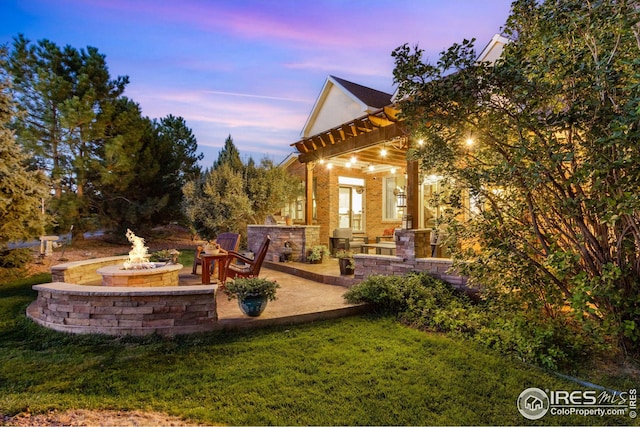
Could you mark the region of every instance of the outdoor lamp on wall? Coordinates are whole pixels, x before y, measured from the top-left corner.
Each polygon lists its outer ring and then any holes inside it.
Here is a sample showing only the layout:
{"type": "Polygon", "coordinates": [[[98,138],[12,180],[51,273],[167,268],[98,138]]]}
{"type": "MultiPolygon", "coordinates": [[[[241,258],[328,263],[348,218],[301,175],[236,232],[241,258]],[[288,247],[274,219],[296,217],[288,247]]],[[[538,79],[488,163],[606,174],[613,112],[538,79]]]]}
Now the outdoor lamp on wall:
{"type": "Polygon", "coordinates": [[[395,197],[396,195],[397,201],[397,207],[406,207],[407,198],[403,188],[401,189],[395,189],[394,192],[395,197]]]}

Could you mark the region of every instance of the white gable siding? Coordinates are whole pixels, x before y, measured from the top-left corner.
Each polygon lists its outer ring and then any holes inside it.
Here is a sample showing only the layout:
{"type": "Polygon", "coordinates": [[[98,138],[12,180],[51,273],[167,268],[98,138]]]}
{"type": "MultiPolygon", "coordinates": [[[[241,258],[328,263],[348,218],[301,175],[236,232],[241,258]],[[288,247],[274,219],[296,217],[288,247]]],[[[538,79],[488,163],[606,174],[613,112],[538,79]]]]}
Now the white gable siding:
{"type": "Polygon", "coordinates": [[[365,113],[360,103],[356,102],[340,88],[329,82],[325,97],[319,100],[317,107],[313,112],[314,114],[310,117],[307,125],[304,130],[303,137],[308,137],[319,133],[340,125],[361,116],[365,113]]]}

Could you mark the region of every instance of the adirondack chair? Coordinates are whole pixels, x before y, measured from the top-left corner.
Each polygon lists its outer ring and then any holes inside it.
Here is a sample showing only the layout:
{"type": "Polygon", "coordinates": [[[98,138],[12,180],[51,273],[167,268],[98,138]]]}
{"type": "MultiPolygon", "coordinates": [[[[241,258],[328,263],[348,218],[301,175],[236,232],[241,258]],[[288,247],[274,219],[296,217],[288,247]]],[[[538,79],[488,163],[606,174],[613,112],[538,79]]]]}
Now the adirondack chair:
{"type": "Polygon", "coordinates": [[[270,242],[270,236],[267,236],[264,240],[253,260],[235,251],[229,251],[227,259],[226,266],[222,281],[225,282],[227,278],[244,277],[257,277],[260,271],[263,262],[266,256],[270,242]],[[237,261],[241,261],[243,264],[236,264],[237,261]]]}
{"type": "MultiPolygon", "coordinates": [[[[221,248],[228,252],[231,251],[237,251],[239,246],[240,240],[240,235],[236,233],[227,233],[220,233],[217,237],[215,241],[221,248]]],[[[197,274],[197,266],[202,264],[201,254],[203,250],[203,246],[198,246],[195,253],[192,271],[192,274],[197,274]]]]}

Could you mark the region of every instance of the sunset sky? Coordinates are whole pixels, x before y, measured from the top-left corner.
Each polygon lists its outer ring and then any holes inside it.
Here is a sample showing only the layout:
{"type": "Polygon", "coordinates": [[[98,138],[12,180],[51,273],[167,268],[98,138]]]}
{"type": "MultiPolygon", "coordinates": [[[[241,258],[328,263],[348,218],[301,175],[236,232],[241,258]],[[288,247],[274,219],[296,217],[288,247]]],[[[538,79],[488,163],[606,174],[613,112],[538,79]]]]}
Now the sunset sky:
{"type": "Polygon", "coordinates": [[[48,39],[62,47],[67,44],[77,48],[93,46],[105,55],[112,77],[128,75],[131,80],[124,94],[140,105],[145,116],[160,118],[170,114],[183,117],[197,138],[200,151],[206,155],[202,166],[210,167],[229,134],[245,159],[250,155],[257,161],[266,156],[279,164],[292,150],[290,144],[297,141],[306,119],[328,75],[332,75],[383,91],[393,93],[391,52],[401,44],[419,45],[431,60],[436,60],[439,52],[466,38],[475,38],[478,53],[503,26],[509,13],[511,0],[352,0],[231,0],[0,0],[0,44],[9,44],[19,32],[32,41],[48,39]]]}

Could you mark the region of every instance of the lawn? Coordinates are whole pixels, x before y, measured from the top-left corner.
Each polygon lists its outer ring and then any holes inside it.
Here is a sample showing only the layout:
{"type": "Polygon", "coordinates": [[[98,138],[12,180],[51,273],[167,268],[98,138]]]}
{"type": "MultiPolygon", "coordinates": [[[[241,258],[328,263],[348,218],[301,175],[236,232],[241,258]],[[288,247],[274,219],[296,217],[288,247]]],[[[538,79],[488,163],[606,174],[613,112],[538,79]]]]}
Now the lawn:
{"type": "MultiPolygon", "coordinates": [[[[536,425],[521,416],[516,407],[516,398],[527,387],[574,391],[577,386],[537,369],[493,353],[476,344],[418,331],[401,325],[391,318],[364,316],[307,324],[250,331],[200,334],[169,339],[157,337],[129,338],[66,335],[38,327],[23,316],[25,308],[35,297],[30,284],[48,279],[44,276],[0,286],[0,414],[11,415],[28,410],[33,413],[74,408],[159,411],[204,424],[268,425],[536,425]]],[[[563,417],[547,415],[536,424],[628,424],[630,418],[563,417]]]]}

